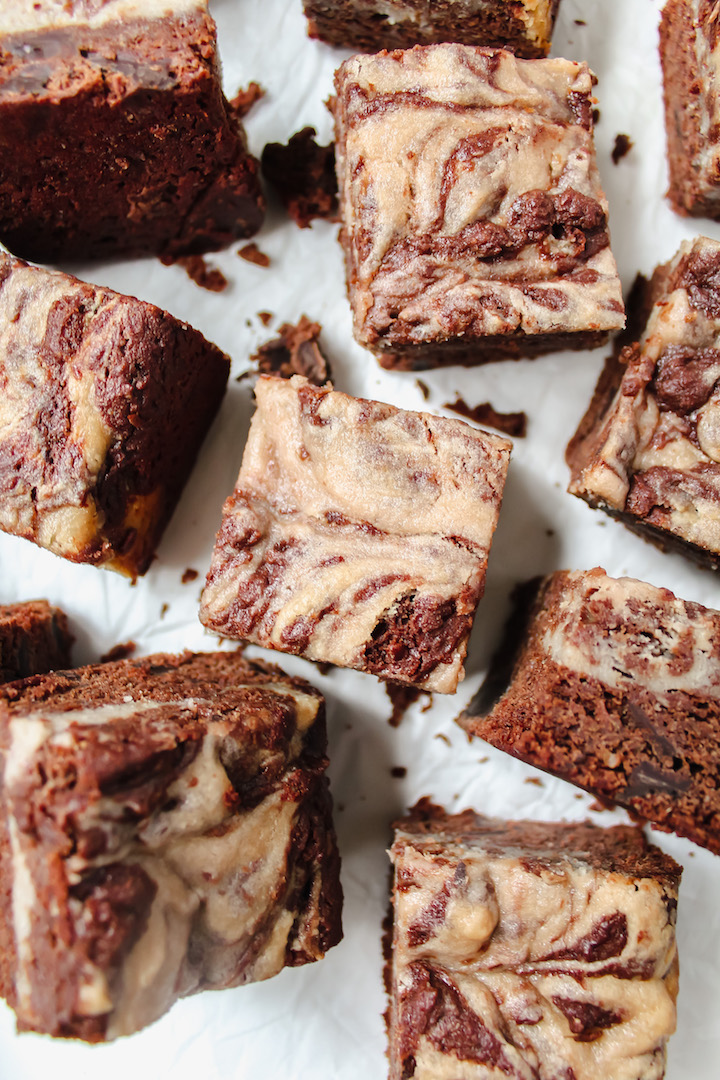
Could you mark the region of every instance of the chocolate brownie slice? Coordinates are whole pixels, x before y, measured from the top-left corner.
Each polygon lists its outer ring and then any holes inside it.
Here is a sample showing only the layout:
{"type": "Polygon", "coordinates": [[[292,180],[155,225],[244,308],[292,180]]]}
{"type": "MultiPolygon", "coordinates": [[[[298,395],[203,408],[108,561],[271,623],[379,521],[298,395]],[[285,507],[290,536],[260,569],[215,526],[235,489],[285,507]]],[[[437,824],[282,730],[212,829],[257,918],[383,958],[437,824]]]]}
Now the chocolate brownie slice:
{"type": "Polygon", "coordinates": [[[521,637],[514,631],[517,653],[509,687],[490,710],[482,692],[458,721],[466,730],[517,757],[622,806],[661,830],[676,832],[720,854],[720,613],[676,598],[671,592],[630,578],[613,579],[596,569],[586,572],[556,572],[541,583],[526,613],[527,633],[521,637]]]}
{"type": "Polygon", "coordinates": [[[676,549],[701,564],[715,568],[720,564],[720,353],[717,347],[720,330],[720,243],[701,237],[683,244],[673,260],[657,268],[649,285],[637,293],[637,312],[632,316],[640,325],[638,340],[607,361],[588,411],[568,447],[566,457],[571,470],[570,492],[616,517],[633,530],[665,549],[676,549]]]}
{"type": "Polygon", "coordinates": [[[60,608],[52,607],[45,599],[14,604],[0,605],[0,682],[6,682],[71,666],[71,648],[74,638],[69,629],[67,617],[60,608]]]}
{"type": "Polygon", "coordinates": [[[35,677],[0,690],[0,992],[17,1012],[18,1028],[97,1042],[131,1034],[158,1018],[182,995],[267,979],[284,968],[317,960],[341,938],[339,861],[331,818],[323,698],[312,686],[273,667],[227,653],[158,655],[35,677]]]}
{"type": "Polygon", "coordinates": [[[598,828],[588,823],[501,822],[469,811],[450,816],[424,798],[397,824],[391,854],[394,867],[394,925],[389,1022],[391,1080],[438,1077],[568,1078],[583,1080],[621,1076],[627,1080],[660,1079],[664,1073],[666,1040],[674,1032],[678,973],[675,927],[680,866],[644,840],[641,830],[632,827],[598,828]]]}
{"type": "Polygon", "coordinates": [[[215,28],[204,0],[77,0],[65,5],[52,0],[15,0],[0,6],[0,240],[18,255],[40,261],[97,258],[136,253],[179,255],[216,249],[258,231],[265,213],[256,160],[248,153],[242,125],[222,94],[215,28]]]}
{"type": "Polygon", "coordinates": [[[257,405],[235,491],[226,502],[201,605],[201,620],[209,629],[226,636],[451,694],[463,676],[463,663],[475,610],[483,592],[487,561],[499,511],[511,444],[459,421],[404,410],[317,387],[298,375],[288,380],[261,376],[256,387],[257,405]]]}
{"type": "Polygon", "coordinates": [[[717,78],[720,50],[717,7],[711,0],[668,0],[663,9],[660,26],[660,56],[663,73],[667,154],[670,176],[669,199],[677,213],[720,219],[720,97],[717,78]]]}
{"type": "Polygon", "coordinates": [[[134,576],[145,573],[224,394],[229,371],[229,359],[197,331],[153,305],[25,263],[0,251],[0,375],[3,393],[0,402],[0,529],[30,540],[70,560],[101,565],[134,576]]]}
{"type": "Polygon", "coordinates": [[[348,59],[336,73],[336,156],[348,282],[356,339],[375,353],[384,367],[407,369],[458,363],[465,364],[596,345],[625,323],[621,287],[609,243],[607,207],[596,166],[591,111],[593,77],[586,65],[561,59],[526,61],[507,52],[447,44],[348,59]]]}
{"type": "Polygon", "coordinates": [[[560,0],[304,0],[304,10],[309,22],[308,33],[333,45],[350,48],[359,52],[374,52],[384,49],[396,49],[442,42],[460,42],[468,45],[506,47],[522,57],[543,57],[547,54],[560,0]]]}

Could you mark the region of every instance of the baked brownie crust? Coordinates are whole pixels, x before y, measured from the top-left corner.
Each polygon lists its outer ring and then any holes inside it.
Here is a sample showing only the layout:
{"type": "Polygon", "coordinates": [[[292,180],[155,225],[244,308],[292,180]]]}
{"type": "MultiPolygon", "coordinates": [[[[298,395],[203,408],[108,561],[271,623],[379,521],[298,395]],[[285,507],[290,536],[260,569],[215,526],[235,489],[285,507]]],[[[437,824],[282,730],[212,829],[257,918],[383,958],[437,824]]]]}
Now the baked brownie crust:
{"type": "Polygon", "coordinates": [[[386,367],[433,366],[439,362],[470,363],[511,355],[530,355],[564,346],[585,347],[625,324],[621,288],[609,243],[606,201],[600,186],[593,145],[591,108],[592,76],[586,65],[563,60],[523,61],[504,51],[440,45],[349,59],[336,73],[336,156],[349,289],[357,341],[377,353],[386,367]]]}
{"type": "Polygon", "coordinates": [[[605,510],[663,548],[677,549],[701,564],[717,569],[720,559],[720,444],[716,417],[720,409],[720,351],[716,348],[720,322],[720,243],[703,238],[683,244],[676,258],[656,271],[649,286],[637,297],[640,309],[649,313],[640,341],[608,360],[589,408],[567,450],[566,457],[571,470],[570,492],[605,510]]]}
{"type": "Polygon", "coordinates": [[[331,44],[361,52],[376,52],[382,49],[400,49],[443,42],[460,42],[467,45],[505,47],[524,57],[544,57],[547,53],[560,0],[423,0],[304,0],[304,10],[309,22],[308,34],[331,44]]]}
{"type": "Polygon", "coordinates": [[[61,609],[50,606],[46,600],[39,600],[0,606],[0,682],[6,682],[71,666],[71,648],[74,638],[69,629],[67,617],[61,609]]]}
{"type": "Polygon", "coordinates": [[[391,987],[390,1038],[390,1080],[436,1076],[572,1077],[579,1080],[618,1075],[637,1080],[663,1076],[666,1040],[674,1029],[677,988],[677,954],[674,931],[680,868],[657,849],[647,845],[640,829],[622,826],[605,830],[591,825],[495,821],[469,811],[451,816],[425,799],[397,824],[393,847],[395,916],[391,987]]]}
{"type": "Polygon", "coordinates": [[[43,262],[145,252],[172,255],[213,250],[257,231],[265,213],[256,160],[248,154],[242,127],[222,94],[214,27],[205,0],[178,0],[171,5],[152,0],[141,5],[123,0],[75,0],[69,5],[21,0],[0,13],[0,239],[16,254],[43,262]]]}
{"type": "Polygon", "coordinates": [[[326,387],[317,389],[299,375],[288,380],[260,377],[256,389],[257,404],[235,493],[227,500],[201,605],[201,622],[215,632],[321,661],[354,668],[440,692],[455,692],[476,607],[483,592],[487,560],[499,510],[510,450],[509,442],[455,421],[350,397],[326,387]]]}
{"type": "Polygon", "coordinates": [[[36,677],[10,685],[0,695],[2,827],[7,832],[0,863],[0,922],[11,959],[0,970],[1,988],[17,1011],[19,1028],[99,1042],[134,1032],[160,1016],[181,995],[269,978],[285,967],[318,959],[341,938],[339,860],[330,816],[323,698],[310,685],[268,665],[248,662],[236,653],[161,655],[36,677]]]}
{"type": "Polygon", "coordinates": [[[229,359],[196,331],[155,306],[30,265],[0,252],[0,373],[4,387],[0,407],[0,527],[74,561],[99,564],[135,576],[146,571],[224,393],[229,371],[229,359]]]}
{"type": "Polygon", "coordinates": [[[676,598],[671,592],[631,579],[611,579],[598,569],[587,572],[558,572],[545,580],[530,610],[528,634],[519,649],[510,686],[486,716],[482,699],[472,702],[459,722],[467,731],[524,760],[622,806],[664,831],[674,831],[720,854],[720,613],[676,598]]]}
{"type": "Polygon", "coordinates": [[[660,53],[663,75],[668,161],[670,176],[669,199],[677,213],[718,219],[720,215],[720,99],[717,86],[720,73],[720,44],[718,40],[717,12],[713,0],[668,0],[663,10],[660,25],[660,53]]]}

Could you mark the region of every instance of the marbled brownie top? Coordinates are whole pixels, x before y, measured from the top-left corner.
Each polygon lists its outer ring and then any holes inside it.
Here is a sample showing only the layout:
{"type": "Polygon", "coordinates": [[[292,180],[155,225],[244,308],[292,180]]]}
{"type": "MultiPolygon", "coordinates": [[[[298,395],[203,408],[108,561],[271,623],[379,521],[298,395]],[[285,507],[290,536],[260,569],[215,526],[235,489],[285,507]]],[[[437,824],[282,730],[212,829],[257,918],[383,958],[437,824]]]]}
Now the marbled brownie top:
{"type": "MultiPolygon", "coordinates": [[[[409,595],[415,604],[462,600],[464,612],[473,612],[483,588],[487,558],[497,520],[510,450],[509,442],[456,421],[352,397],[295,376],[290,380],[261,377],[256,388],[257,406],[234,495],[227,501],[202,602],[201,621],[219,632],[345,666],[364,666],[362,657],[382,616],[409,595]]],[[[452,650],[420,677],[433,689],[453,691],[462,665],[463,655],[452,650]]]]}
{"type": "Polygon", "coordinates": [[[22,33],[26,31],[70,28],[77,26],[103,27],[114,22],[174,18],[196,13],[206,15],[208,9],[207,0],[13,0],[0,5],[0,31],[4,34],[22,33]]]}
{"type": "Polygon", "coordinates": [[[338,70],[336,114],[339,188],[344,217],[356,331],[366,326],[364,342],[398,318],[414,343],[462,333],[473,310],[473,333],[490,335],[518,330],[530,333],[612,330],[624,325],[622,295],[607,232],[607,205],[596,168],[591,115],[592,74],[586,65],[565,60],[521,61],[508,52],[447,44],[349,59],[338,70]]]}
{"type": "Polygon", "coordinates": [[[650,285],[655,303],[637,348],[625,348],[620,358],[626,367],[617,393],[583,444],[577,435],[567,455],[574,473],[569,491],[617,512],[626,511],[704,549],[720,553],[720,285],[720,243],[702,237],[684,242],[674,260],[657,270],[650,285]]]}

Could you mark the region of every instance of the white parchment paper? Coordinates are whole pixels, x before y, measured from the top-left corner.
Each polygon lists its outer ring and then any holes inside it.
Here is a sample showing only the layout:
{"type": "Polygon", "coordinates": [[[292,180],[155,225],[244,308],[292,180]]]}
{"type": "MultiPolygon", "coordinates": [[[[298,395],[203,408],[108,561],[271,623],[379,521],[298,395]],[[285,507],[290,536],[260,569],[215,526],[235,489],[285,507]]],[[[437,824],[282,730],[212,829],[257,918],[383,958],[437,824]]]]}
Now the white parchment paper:
{"type": "MultiPolygon", "coordinates": [[[[480,683],[507,612],[507,597],[515,581],[558,568],[587,568],[600,564],[612,575],[629,574],[672,589],[680,596],[720,608],[720,581],[676,555],[664,555],[567,493],[563,450],[589,400],[606,350],[422,374],[431,394],[426,403],[413,374],[386,373],[352,339],[337,227],[323,222],[301,231],[273,206],[257,242],[273,261],[267,270],[240,260],[233,249],[209,258],[231,281],[223,294],[201,291],[179,267],[164,267],[155,259],[74,267],[78,275],[154,302],[194,324],[234,358],[228,395],[149,573],[134,586],[114,573],[69,564],[16,538],[0,536],[0,602],[45,596],[68,611],[77,637],[76,663],[94,661],[114,644],[133,639],[140,654],[159,650],[214,649],[218,643],[197,622],[198,599],[224,500],[237,476],[252,408],[251,384],[236,381],[251,353],[282,322],[305,314],[321,322],[338,389],[410,408],[438,411],[459,392],[470,405],[489,399],[499,410],[527,410],[529,437],[516,441],[488,579],[471,644],[466,680],[453,698],[435,696],[431,709],[413,706],[398,729],[388,727],[389,699],[374,677],[336,670],[323,678],[312,664],[274,654],[270,658],[320,685],[328,698],[331,777],[343,865],[345,940],[320,963],[285,972],[267,983],[186,999],[150,1029],[110,1046],[88,1047],[15,1032],[13,1014],[0,1004],[0,1080],[171,1078],[175,1080],[291,1079],[378,1080],[386,1075],[380,928],[387,902],[389,821],[424,794],[454,810],[470,806],[489,814],[550,820],[591,818],[606,826],[624,815],[592,812],[589,797],[465,736],[453,721],[480,683]],[[196,582],[180,584],[186,567],[200,572],[196,582]],[[276,315],[267,329],[256,316],[262,310],[276,315]],[[394,765],[408,769],[404,779],[391,776],[394,765]]],[[[719,225],[677,218],[662,196],[667,185],[657,35],[660,0],[562,0],[553,53],[588,61],[598,76],[598,162],[610,204],[613,247],[626,289],[638,270],[647,272],[674,253],[681,240],[702,232],[720,240],[719,225]],[[630,134],[634,147],[616,167],[609,155],[617,132],[630,134]]],[[[284,141],[304,124],[315,124],[322,142],[331,139],[331,121],[323,102],[332,92],[332,72],[346,54],[306,39],[300,0],[213,0],[228,96],[255,78],[268,92],[246,120],[251,148],[258,155],[267,141],[284,141]]],[[[684,865],[678,928],[681,968],[678,1029],[669,1047],[669,1080],[716,1080],[720,1072],[720,859],[682,839],[652,832],[652,839],[684,865]]]]}

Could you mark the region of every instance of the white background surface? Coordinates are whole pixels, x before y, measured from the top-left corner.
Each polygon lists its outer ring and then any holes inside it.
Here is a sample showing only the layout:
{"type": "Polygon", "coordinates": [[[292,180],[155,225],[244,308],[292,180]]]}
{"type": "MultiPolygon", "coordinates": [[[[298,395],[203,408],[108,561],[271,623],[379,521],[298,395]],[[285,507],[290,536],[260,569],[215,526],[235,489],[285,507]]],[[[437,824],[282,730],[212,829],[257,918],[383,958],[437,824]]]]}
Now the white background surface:
{"type": "MultiPolygon", "coordinates": [[[[607,350],[421,374],[432,394],[425,403],[413,374],[386,373],[353,342],[336,227],[321,222],[302,232],[273,207],[256,242],[273,260],[269,270],[246,263],[231,250],[209,258],[231,281],[224,294],[203,292],[177,267],[164,268],[156,259],[74,268],[77,275],[147,299],[190,321],[233,357],[233,377],[246,369],[249,354],[283,321],[306,315],[321,322],[338,389],[411,408],[437,411],[459,391],[470,405],[489,399],[500,410],[526,409],[530,421],[528,439],[516,440],[502,514],[490,561],[486,596],[479,609],[464,682],[454,698],[435,697],[431,710],[414,705],[397,731],[386,723],[391,707],[374,677],[336,670],[322,678],[314,666],[294,658],[270,657],[315,682],[327,693],[332,783],[343,866],[345,940],[320,963],[287,972],[264,984],[187,999],[147,1031],[109,1046],[89,1047],[31,1035],[15,1036],[12,1013],[0,1003],[0,1080],[66,1078],[207,1080],[319,1078],[378,1080],[386,1075],[380,925],[386,907],[388,822],[424,794],[454,810],[469,806],[497,816],[548,819],[592,818],[605,826],[623,815],[588,811],[592,799],[545,775],[541,787],[527,781],[540,773],[476,741],[471,744],[453,721],[477,688],[506,615],[508,594],[515,581],[555,569],[603,565],[610,574],[635,576],[672,589],[681,597],[720,607],[718,578],[675,555],[662,554],[566,493],[564,447],[584,410],[607,350]],[[266,330],[256,316],[265,309],[277,316],[266,330]],[[390,776],[395,765],[407,767],[405,780],[390,776]]],[[[197,622],[197,604],[223,502],[235,482],[252,407],[251,383],[231,380],[227,397],[149,573],[135,586],[110,572],[68,564],[18,539],[0,536],[0,602],[45,596],[68,611],[77,637],[76,663],[91,662],[116,643],[133,638],[140,654],[165,649],[213,649],[217,642],[197,622]],[[179,584],[187,566],[201,572],[194,584],[179,584]]],[[[676,218],[663,198],[666,180],[657,30],[660,0],[563,0],[552,54],[587,60],[599,77],[597,145],[600,171],[610,203],[613,246],[626,290],[636,275],[671,257],[681,240],[703,232],[720,240],[720,226],[676,218]],[[615,167],[609,157],[617,132],[630,134],[635,148],[615,167]]],[[[283,141],[307,122],[315,125],[323,142],[331,138],[331,121],[323,103],[332,91],[332,73],[345,54],[306,39],[300,0],[213,0],[228,96],[254,78],[268,91],[246,121],[252,151],[258,154],[267,140],[283,141]]],[[[684,840],[653,832],[653,839],[684,865],[678,929],[681,965],[678,1031],[669,1044],[669,1080],[716,1080],[720,1067],[720,859],[684,840]]]]}

